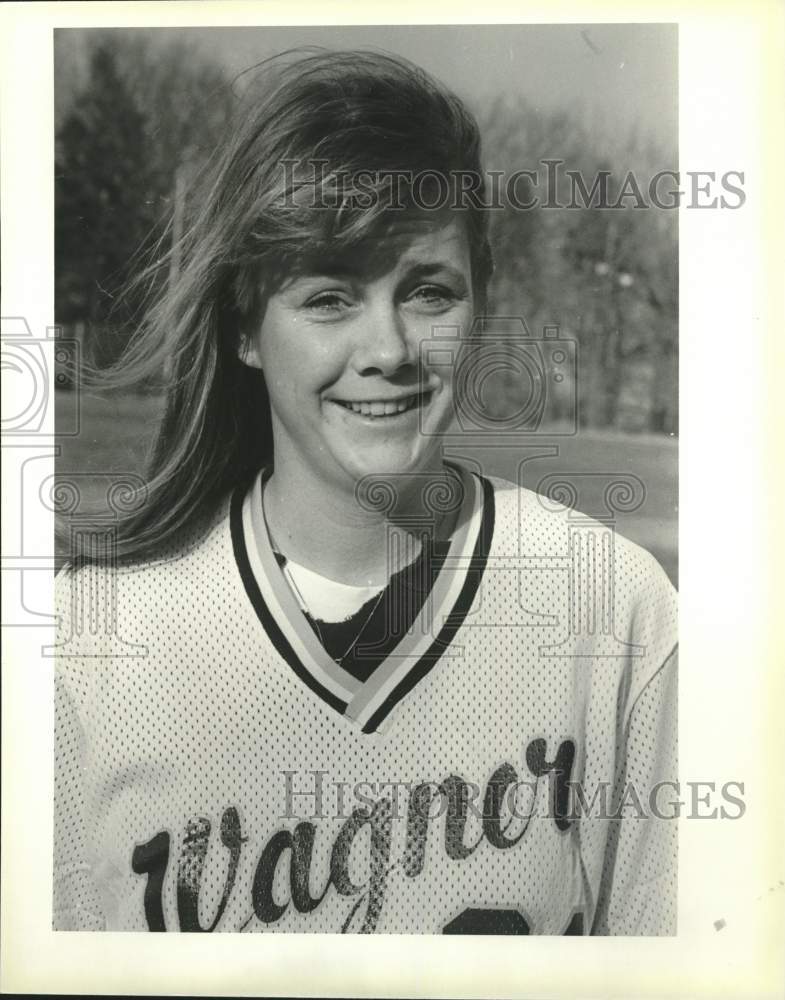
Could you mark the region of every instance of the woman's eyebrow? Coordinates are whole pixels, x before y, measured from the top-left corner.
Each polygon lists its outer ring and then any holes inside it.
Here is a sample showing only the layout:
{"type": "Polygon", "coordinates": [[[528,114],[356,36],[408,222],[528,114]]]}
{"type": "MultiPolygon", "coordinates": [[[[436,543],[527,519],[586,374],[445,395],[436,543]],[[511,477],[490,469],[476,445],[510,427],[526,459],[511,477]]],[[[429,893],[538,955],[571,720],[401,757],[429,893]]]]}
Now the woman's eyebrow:
{"type": "Polygon", "coordinates": [[[428,278],[437,275],[443,275],[459,283],[466,283],[467,277],[463,270],[448,262],[444,261],[430,261],[428,262],[421,262],[412,264],[407,270],[406,274],[408,278],[428,278]]]}
{"type": "Polygon", "coordinates": [[[322,277],[348,277],[352,278],[359,277],[362,272],[362,268],[358,263],[357,265],[344,261],[331,262],[326,261],[322,264],[316,264],[308,273],[309,276],[322,277]]]}
{"type": "MultiPolygon", "coordinates": [[[[303,281],[317,281],[324,278],[357,280],[368,276],[369,266],[359,263],[355,264],[344,261],[338,262],[325,261],[303,269],[292,275],[292,282],[303,281]]],[[[460,283],[466,284],[467,276],[462,269],[446,261],[415,261],[405,265],[404,276],[406,280],[426,279],[439,274],[460,283]]]]}
{"type": "Polygon", "coordinates": [[[332,280],[349,280],[356,279],[359,275],[359,270],[341,265],[334,265],[326,264],[322,266],[316,266],[298,270],[290,275],[288,281],[284,282],[286,288],[301,283],[313,283],[327,279],[332,280]]]}

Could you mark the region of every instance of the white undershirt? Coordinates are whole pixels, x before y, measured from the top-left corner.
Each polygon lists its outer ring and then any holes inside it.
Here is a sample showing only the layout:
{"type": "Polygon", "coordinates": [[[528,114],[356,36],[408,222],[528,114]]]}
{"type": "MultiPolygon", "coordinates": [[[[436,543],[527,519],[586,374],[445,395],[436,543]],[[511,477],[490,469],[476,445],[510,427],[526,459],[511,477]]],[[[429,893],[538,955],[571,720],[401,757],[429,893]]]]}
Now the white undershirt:
{"type": "Polygon", "coordinates": [[[302,607],[314,618],[326,622],[346,621],[366,603],[381,592],[382,587],[348,585],[328,578],[292,561],[287,559],[284,569],[294,593],[302,607]]]}

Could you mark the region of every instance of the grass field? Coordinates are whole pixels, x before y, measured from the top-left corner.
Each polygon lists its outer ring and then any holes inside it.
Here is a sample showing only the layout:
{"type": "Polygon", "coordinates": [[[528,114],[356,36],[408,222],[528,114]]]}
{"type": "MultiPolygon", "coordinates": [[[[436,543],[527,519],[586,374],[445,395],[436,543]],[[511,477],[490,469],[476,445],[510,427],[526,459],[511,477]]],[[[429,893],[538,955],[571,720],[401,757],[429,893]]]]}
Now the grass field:
{"type": "MultiPolygon", "coordinates": [[[[593,516],[605,511],[603,498],[608,482],[621,476],[636,476],[643,485],[643,501],[636,510],[616,515],[616,530],[646,548],[657,557],[672,580],[677,583],[677,441],[653,435],[625,435],[613,432],[584,431],[574,437],[536,435],[536,446],[557,445],[558,456],[528,460],[523,468],[522,484],[535,490],[545,477],[558,474],[576,485],[579,497],[577,507],[593,516]]],[[[76,473],[85,475],[79,480],[85,506],[100,506],[108,484],[126,473],[141,474],[159,411],[159,400],[150,396],[118,395],[110,398],[63,392],[57,394],[57,412],[63,414],[79,402],[80,434],[59,439],[60,455],[57,461],[57,475],[63,482],[76,473]]],[[[497,438],[489,448],[452,448],[453,453],[477,460],[485,473],[515,480],[523,454],[520,448],[503,448],[497,438]]]]}

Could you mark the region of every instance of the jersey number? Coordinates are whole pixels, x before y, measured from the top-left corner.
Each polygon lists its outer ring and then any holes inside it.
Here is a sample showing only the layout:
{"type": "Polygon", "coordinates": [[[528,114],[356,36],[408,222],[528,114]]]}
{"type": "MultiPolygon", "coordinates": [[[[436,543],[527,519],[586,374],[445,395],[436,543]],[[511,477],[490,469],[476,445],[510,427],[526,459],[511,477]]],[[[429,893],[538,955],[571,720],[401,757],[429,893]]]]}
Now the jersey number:
{"type": "MultiPolygon", "coordinates": [[[[531,931],[528,923],[520,911],[513,909],[468,908],[444,926],[442,934],[481,935],[530,935],[531,931]]],[[[584,926],[583,912],[575,912],[563,935],[582,935],[584,926]]]]}

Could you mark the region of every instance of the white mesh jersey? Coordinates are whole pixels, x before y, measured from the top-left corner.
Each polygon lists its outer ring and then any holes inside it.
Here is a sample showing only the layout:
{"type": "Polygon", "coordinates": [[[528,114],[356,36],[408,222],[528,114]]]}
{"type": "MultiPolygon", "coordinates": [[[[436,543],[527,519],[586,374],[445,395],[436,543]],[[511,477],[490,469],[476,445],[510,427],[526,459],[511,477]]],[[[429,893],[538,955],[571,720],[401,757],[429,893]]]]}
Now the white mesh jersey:
{"type": "Polygon", "coordinates": [[[114,570],[87,565],[61,573],[57,585],[61,621],[56,675],[54,927],[58,929],[541,934],[666,934],[675,932],[676,823],[651,815],[650,799],[659,782],[675,781],[675,591],[652,556],[600,524],[504,481],[486,479],[462,469],[463,503],[448,555],[415,625],[363,683],[327,656],[287,587],[265,532],[259,483],[227,500],[206,535],[157,561],[114,570]]]}

